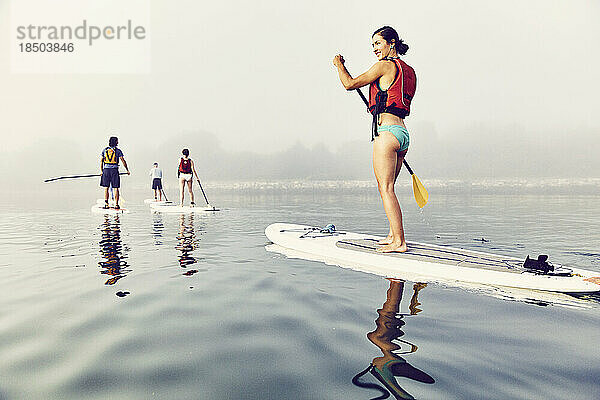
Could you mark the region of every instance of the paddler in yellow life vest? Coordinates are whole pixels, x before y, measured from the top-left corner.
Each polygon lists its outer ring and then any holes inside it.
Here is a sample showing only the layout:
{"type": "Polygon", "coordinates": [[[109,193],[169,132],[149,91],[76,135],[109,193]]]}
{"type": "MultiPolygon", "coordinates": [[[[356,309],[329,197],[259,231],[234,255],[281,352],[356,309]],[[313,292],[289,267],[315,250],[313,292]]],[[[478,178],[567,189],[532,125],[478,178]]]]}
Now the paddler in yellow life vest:
{"type": "Polygon", "coordinates": [[[126,169],[128,176],[130,173],[122,151],[117,147],[118,143],[118,138],[113,136],[109,140],[109,146],[104,149],[101,154],[101,164],[100,164],[102,173],[100,182],[100,186],[105,188],[105,204],[104,208],[109,208],[109,188],[111,187],[115,189],[115,208],[119,210],[119,198],[120,178],[118,168],[120,160],[126,169]]]}

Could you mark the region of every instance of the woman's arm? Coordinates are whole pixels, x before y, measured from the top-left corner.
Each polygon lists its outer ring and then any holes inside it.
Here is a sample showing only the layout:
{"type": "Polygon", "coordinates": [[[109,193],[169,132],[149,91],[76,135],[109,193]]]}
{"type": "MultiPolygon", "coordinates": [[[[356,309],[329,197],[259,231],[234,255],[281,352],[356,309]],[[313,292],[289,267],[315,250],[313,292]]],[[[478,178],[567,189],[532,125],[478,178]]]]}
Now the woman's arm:
{"type": "Polygon", "coordinates": [[[196,177],[197,180],[199,180],[198,174],[197,173],[195,169],[195,165],[192,159],[191,161],[191,166],[193,173],[196,177]]]}
{"type": "Polygon", "coordinates": [[[346,90],[353,90],[367,85],[375,81],[390,71],[390,67],[393,67],[392,63],[379,61],[372,66],[369,70],[355,78],[351,76],[345,67],[343,58],[340,54],[334,57],[333,63],[337,67],[340,80],[346,90]]]}

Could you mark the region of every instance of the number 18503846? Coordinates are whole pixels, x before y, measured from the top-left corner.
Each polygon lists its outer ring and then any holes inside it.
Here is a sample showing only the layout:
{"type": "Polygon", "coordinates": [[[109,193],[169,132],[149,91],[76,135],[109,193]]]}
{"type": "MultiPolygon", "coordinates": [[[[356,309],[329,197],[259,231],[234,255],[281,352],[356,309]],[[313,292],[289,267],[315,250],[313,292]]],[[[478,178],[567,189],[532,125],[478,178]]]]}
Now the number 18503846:
{"type": "Polygon", "coordinates": [[[75,49],[73,43],[44,43],[28,42],[26,43],[19,43],[20,52],[25,53],[61,53],[59,52],[68,53],[72,53],[75,49]]]}

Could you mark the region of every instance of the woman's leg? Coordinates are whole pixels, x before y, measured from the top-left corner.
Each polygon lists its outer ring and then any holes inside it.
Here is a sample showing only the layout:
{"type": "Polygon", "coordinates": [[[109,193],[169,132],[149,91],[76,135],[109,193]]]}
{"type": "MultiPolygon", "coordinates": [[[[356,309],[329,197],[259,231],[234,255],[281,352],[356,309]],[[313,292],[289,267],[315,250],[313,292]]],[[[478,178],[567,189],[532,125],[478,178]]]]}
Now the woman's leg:
{"type": "Polygon", "coordinates": [[[180,206],[183,206],[184,200],[184,187],[186,180],[181,177],[179,178],[180,196],[180,206]]]}
{"type": "Polygon", "coordinates": [[[194,195],[192,189],[193,178],[188,181],[187,182],[189,193],[190,193],[191,203],[195,203],[194,199],[194,195]]]}
{"type": "MultiPolygon", "coordinates": [[[[405,155],[408,151],[406,150],[402,152],[397,152],[397,159],[395,175],[394,180],[394,186],[395,184],[398,176],[401,170],[403,164],[403,160],[405,155]]],[[[389,231],[389,232],[386,238],[379,241],[378,240],[378,244],[386,245],[391,243],[392,241],[392,229],[390,224],[389,231]]]]}
{"type": "Polygon", "coordinates": [[[407,250],[402,223],[402,216],[399,204],[394,189],[395,180],[399,171],[397,164],[402,161],[406,152],[396,153],[400,146],[399,142],[390,132],[384,131],[375,139],[373,147],[373,165],[378,184],[378,188],[382,199],[383,204],[391,229],[392,237],[391,243],[380,248],[378,250],[384,252],[403,252],[407,250]]]}

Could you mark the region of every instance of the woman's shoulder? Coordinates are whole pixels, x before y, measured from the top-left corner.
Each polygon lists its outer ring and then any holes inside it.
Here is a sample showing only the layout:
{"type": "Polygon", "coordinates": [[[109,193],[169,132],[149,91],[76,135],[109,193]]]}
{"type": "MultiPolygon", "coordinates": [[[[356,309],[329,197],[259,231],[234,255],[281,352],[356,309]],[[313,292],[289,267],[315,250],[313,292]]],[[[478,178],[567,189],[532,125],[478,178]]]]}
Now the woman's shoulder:
{"type": "Polygon", "coordinates": [[[394,73],[395,75],[396,67],[396,63],[392,60],[387,59],[389,60],[379,60],[374,64],[372,68],[379,70],[379,73],[383,74],[390,73],[394,73]]]}
{"type": "Polygon", "coordinates": [[[383,60],[379,60],[374,64],[376,65],[380,65],[381,67],[394,66],[395,66],[395,64],[394,60],[390,59],[381,59],[383,60]]]}

